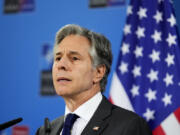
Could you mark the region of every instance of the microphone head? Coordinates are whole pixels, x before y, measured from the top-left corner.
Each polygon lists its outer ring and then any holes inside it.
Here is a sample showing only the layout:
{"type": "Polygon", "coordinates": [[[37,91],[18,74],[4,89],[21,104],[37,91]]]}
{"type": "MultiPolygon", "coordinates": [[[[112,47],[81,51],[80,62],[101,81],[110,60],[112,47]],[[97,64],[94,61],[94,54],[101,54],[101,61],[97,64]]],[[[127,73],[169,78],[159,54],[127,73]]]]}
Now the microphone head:
{"type": "Polygon", "coordinates": [[[24,119],[21,117],[18,118],[13,120],[14,121],[18,122],[18,123],[22,121],[24,119]]]}
{"type": "Polygon", "coordinates": [[[21,117],[4,123],[2,124],[0,124],[0,131],[12,126],[22,121],[24,119],[22,118],[21,117]]]}

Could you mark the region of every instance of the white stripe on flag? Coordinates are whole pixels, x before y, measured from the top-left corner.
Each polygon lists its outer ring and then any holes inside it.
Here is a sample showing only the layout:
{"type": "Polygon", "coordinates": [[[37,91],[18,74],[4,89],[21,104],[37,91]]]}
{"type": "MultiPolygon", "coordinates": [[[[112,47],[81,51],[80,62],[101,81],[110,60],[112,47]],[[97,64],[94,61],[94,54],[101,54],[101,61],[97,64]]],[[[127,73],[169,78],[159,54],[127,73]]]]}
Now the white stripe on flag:
{"type": "Polygon", "coordinates": [[[176,118],[176,115],[175,117],[174,113],[170,114],[161,124],[161,126],[166,134],[167,135],[179,135],[180,131],[180,125],[176,118]]]}
{"type": "Polygon", "coordinates": [[[113,103],[118,106],[119,106],[128,110],[134,111],[134,110],[128,97],[123,86],[118,78],[116,73],[114,73],[113,76],[111,85],[110,94],[110,98],[111,98],[113,103]]]}

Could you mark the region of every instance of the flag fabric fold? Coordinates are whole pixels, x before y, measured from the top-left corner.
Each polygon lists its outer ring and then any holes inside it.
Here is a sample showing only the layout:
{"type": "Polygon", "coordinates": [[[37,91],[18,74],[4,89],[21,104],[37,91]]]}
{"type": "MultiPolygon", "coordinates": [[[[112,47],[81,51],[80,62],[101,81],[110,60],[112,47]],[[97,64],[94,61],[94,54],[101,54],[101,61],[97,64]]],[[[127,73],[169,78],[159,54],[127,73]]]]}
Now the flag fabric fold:
{"type": "Polygon", "coordinates": [[[144,118],[148,123],[153,132],[154,135],[180,135],[180,41],[177,29],[177,24],[173,8],[173,4],[171,0],[131,0],[127,10],[127,19],[124,28],[124,34],[116,68],[112,81],[110,92],[110,101],[115,104],[135,112],[144,118]]]}

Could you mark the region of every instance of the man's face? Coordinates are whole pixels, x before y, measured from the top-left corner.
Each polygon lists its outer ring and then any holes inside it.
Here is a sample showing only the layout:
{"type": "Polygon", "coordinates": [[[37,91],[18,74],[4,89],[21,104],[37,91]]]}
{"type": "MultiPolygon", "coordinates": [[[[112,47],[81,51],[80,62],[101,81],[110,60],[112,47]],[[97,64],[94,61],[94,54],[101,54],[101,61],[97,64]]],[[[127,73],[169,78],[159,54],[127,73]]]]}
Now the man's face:
{"type": "Polygon", "coordinates": [[[86,93],[86,91],[90,91],[92,89],[93,85],[93,81],[95,74],[95,69],[93,69],[92,62],[89,54],[90,44],[90,43],[87,38],[77,35],[70,35],[66,37],[65,37],[57,47],[55,51],[53,69],[53,81],[55,88],[57,94],[63,97],[70,97],[79,94],[86,93]]]}

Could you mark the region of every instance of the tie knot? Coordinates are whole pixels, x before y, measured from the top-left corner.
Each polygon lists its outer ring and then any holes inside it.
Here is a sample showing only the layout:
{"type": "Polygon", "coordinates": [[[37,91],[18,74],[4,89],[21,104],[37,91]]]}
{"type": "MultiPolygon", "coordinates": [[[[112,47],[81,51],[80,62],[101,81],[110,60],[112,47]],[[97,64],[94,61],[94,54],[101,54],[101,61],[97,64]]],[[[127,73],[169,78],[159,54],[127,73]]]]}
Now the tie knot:
{"type": "Polygon", "coordinates": [[[73,125],[77,118],[79,118],[79,116],[75,114],[69,113],[66,117],[63,129],[63,131],[62,135],[70,135],[70,132],[73,125]]]}
{"type": "Polygon", "coordinates": [[[65,125],[72,127],[72,126],[76,120],[79,116],[75,114],[69,113],[66,117],[65,121],[65,125]]]}

